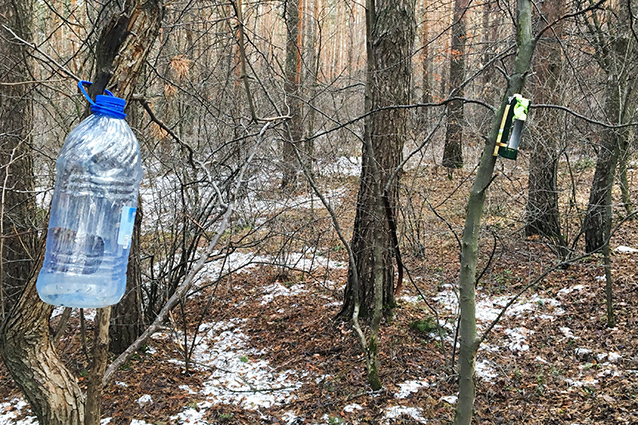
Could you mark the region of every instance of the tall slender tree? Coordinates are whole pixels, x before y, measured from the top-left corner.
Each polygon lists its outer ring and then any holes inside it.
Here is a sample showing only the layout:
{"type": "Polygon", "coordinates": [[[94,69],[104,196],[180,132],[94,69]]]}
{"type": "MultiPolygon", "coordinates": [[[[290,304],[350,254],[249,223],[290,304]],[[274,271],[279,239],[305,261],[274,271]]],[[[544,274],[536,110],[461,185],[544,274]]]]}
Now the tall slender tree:
{"type": "MultiPolygon", "coordinates": [[[[433,91],[431,69],[432,67],[429,43],[430,25],[430,15],[428,11],[429,2],[424,0],[421,4],[421,11],[420,15],[421,19],[421,44],[422,44],[420,57],[422,69],[422,89],[421,102],[426,104],[432,102],[432,89],[433,91]]],[[[422,117],[425,122],[429,118],[428,108],[422,108],[420,111],[422,117]]]]}
{"type": "Polygon", "coordinates": [[[284,89],[290,117],[291,117],[287,124],[288,132],[288,140],[284,141],[283,150],[283,161],[284,171],[281,184],[282,188],[295,187],[299,168],[294,152],[303,137],[303,128],[302,105],[300,88],[301,84],[301,51],[299,47],[303,45],[301,41],[303,32],[300,28],[303,21],[300,17],[302,10],[302,0],[284,0],[285,5],[286,43],[285,76],[284,89]]]}
{"type": "MultiPolygon", "coordinates": [[[[449,95],[452,97],[458,97],[463,95],[463,91],[461,86],[465,77],[466,24],[465,23],[469,0],[455,0],[454,5],[454,20],[452,26],[452,36],[450,56],[449,77],[449,95]]],[[[463,135],[464,113],[464,101],[459,99],[451,101],[448,107],[446,134],[442,165],[449,169],[462,168],[463,164],[462,143],[463,135]]]]}
{"type": "Polygon", "coordinates": [[[471,425],[476,394],[475,379],[475,360],[480,341],[477,336],[476,315],[476,273],[478,257],[478,242],[486,194],[493,177],[496,158],[492,155],[506,105],[511,96],[522,91],[529,73],[536,42],[532,34],[532,2],[528,0],[517,0],[517,51],[513,66],[513,71],[509,76],[507,86],[499,109],[492,119],[492,126],[485,145],[474,182],[467,202],[467,214],[462,239],[461,259],[459,281],[460,330],[459,367],[459,397],[456,410],[455,425],[471,425]]]}
{"type": "Polygon", "coordinates": [[[637,87],[638,79],[634,70],[637,61],[638,43],[632,36],[632,17],[630,13],[628,0],[622,0],[607,5],[604,15],[598,10],[584,18],[589,30],[595,53],[594,57],[606,76],[604,110],[605,118],[612,126],[605,129],[599,145],[596,168],[590,192],[588,207],[583,225],[587,252],[592,252],[603,247],[606,241],[605,234],[610,234],[612,191],[620,150],[630,135],[630,127],[613,128],[613,125],[623,125],[631,122],[635,116],[638,93],[637,87]]]}
{"type": "Polygon", "coordinates": [[[31,40],[32,29],[33,5],[32,0],[0,0],[0,105],[0,227],[0,311],[2,321],[11,307],[16,301],[25,285],[37,253],[38,237],[35,216],[34,172],[31,152],[32,148],[31,140],[33,127],[33,101],[30,68],[30,61],[26,46],[15,38],[14,34],[26,41],[31,40]]]}
{"type": "MultiPolygon", "coordinates": [[[[548,113],[538,121],[540,137],[531,147],[532,151],[529,167],[528,200],[526,210],[525,234],[529,236],[538,234],[547,237],[555,244],[559,246],[564,246],[565,242],[561,232],[556,181],[558,164],[557,137],[558,139],[559,117],[554,113],[548,113]]],[[[534,98],[535,103],[549,103],[556,104],[560,102],[559,82],[562,65],[562,53],[560,43],[564,25],[560,21],[539,40],[536,56],[534,98]]],[[[565,2],[561,0],[546,0],[541,5],[542,17],[538,21],[538,25],[542,27],[559,19],[565,12],[565,2]]]]}

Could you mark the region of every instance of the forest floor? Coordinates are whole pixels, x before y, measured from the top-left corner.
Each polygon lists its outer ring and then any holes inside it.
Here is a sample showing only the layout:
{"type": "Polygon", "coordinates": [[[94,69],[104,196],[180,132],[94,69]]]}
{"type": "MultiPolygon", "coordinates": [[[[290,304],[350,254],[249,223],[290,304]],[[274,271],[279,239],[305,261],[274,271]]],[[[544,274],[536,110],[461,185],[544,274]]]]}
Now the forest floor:
{"type": "MultiPolygon", "coordinates": [[[[397,307],[383,323],[380,338],[380,371],[383,390],[373,393],[365,382],[365,366],[359,342],[349,323],[337,320],[347,271],[345,253],[337,241],[322,251],[295,257],[295,267],[285,268],[268,265],[263,252],[257,261],[192,297],[183,311],[176,309],[164,332],[155,334],[148,346],[123,367],[105,390],[102,424],[158,425],[163,424],[451,424],[458,390],[454,370],[459,357],[452,354],[458,305],[455,289],[459,253],[456,239],[447,230],[448,224],[460,235],[469,181],[459,174],[451,181],[442,173],[429,174],[430,202],[447,224],[426,209],[417,221],[403,213],[403,223],[421,223],[420,242],[405,236],[406,263],[415,282],[407,280],[397,299],[397,307]],[[189,347],[196,341],[185,365],[184,347],[189,347]],[[310,272],[300,265],[312,261],[310,272]]],[[[616,327],[606,326],[604,270],[601,257],[589,256],[550,273],[516,299],[481,345],[477,360],[476,424],[638,424],[638,240],[635,222],[625,222],[615,233],[612,242],[616,327]]],[[[477,288],[477,309],[479,332],[484,332],[510,298],[558,261],[550,249],[540,240],[523,238],[520,226],[520,203],[514,197],[526,182],[510,178],[496,180],[487,203],[479,269],[486,270],[477,288]]],[[[38,423],[4,368],[0,370],[0,425],[38,423]]],[[[86,361],[79,348],[78,320],[75,316],[59,347],[65,361],[82,378],[86,361]]],[[[341,204],[351,217],[356,198],[356,183],[341,195],[341,204]]],[[[250,263],[252,252],[236,252],[232,261],[250,263]]],[[[203,274],[200,287],[215,270],[203,274]]]]}

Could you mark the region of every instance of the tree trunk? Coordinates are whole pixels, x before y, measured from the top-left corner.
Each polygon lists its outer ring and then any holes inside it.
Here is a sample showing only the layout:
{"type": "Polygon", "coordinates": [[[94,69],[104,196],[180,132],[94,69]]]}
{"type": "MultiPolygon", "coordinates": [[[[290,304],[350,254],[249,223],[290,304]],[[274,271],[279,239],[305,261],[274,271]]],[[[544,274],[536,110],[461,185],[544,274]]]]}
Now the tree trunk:
{"type": "MultiPolygon", "coordinates": [[[[598,61],[607,76],[605,92],[605,114],[608,122],[614,124],[625,124],[632,121],[636,111],[636,79],[634,69],[636,54],[636,42],[630,35],[630,18],[626,4],[615,4],[611,16],[617,16],[617,21],[609,23],[611,34],[595,34],[602,45],[596,46],[600,56],[598,61]]],[[[608,233],[607,225],[611,226],[611,196],[620,149],[629,137],[629,128],[606,128],[600,143],[596,168],[590,194],[588,207],[583,225],[583,231],[585,232],[586,252],[592,252],[602,248],[606,241],[605,234],[608,233]]]]}
{"type": "MultiPolygon", "coordinates": [[[[423,20],[421,31],[421,42],[422,46],[421,51],[422,79],[422,91],[421,102],[426,104],[432,102],[432,90],[431,67],[431,62],[429,44],[429,27],[430,23],[428,19],[429,15],[427,11],[427,2],[422,2],[422,11],[421,15],[423,20]]],[[[429,108],[420,108],[420,116],[424,125],[426,125],[429,118],[429,108]]]]}
{"type": "Polygon", "coordinates": [[[41,424],[52,425],[84,425],[84,397],[75,376],[61,362],[55,349],[49,328],[49,319],[54,306],[43,303],[37,294],[35,284],[37,273],[42,264],[44,253],[44,244],[40,249],[40,257],[33,272],[28,279],[28,283],[22,296],[1,328],[0,341],[0,352],[6,366],[14,380],[29,402],[32,410],[41,424]]]}
{"type": "MultiPolygon", "coordinates": [[[[389,230],[388,219],[382,209],[378,210],[379,198],[388,184],[390,176],[400,163],[407,132],[407,111],[403,109],[389,109],[374,113],[366,123],[365,137],[370,139],[363,144],[362,168],[352,243],[360,283],[359,290],[362,317],[371,316],[374,309],[374,287],[376,275],[375,271],[374,250],[379,246],[382,250],[382,295],[384,309],[394,308],[393,256],[394,246],[389,230]],[[381,194],[375,194],[375,183],[380,188],[381,194]],[[378,178],[374,172],[374,168],[378,169],[378,178]]],[[[388,106],[408,104],[410,100],[411,74],[411,58],[415,34],[415,2],[411,0],[377,0],[371,24],[369,44],[368,71],[369,111],[388,106]]],[[[341,315],[347,318],[351,316],[354,306],[352,272],[350,270],[341,315]]],[[[392,211],[396,212],[398,193],[398,177],[390,184],[387,196],[392,211]]]]}
{"type": "Polygon", "coordinates": [[[632,216],[634,212],[633,203],[630,194],[630,186],[628,178],[628,164],[631,154],[629,139],[628,137],[621,141],[619,151],[618,168],[618,178],[621,191],[621,198],[623,206],[625,209],[626,216],[632,216]]]}
{"type": "Polygon", "coordinates": [[[112,307],[112,316],[110,324],[110,350],[115,354],[121,354],[142,334],[144,326],[144,317],[141,305],[141,287],[142,281],[140,259],[140,247],[141,225],[143,214],[142,209],[141,196],[138,199],[138,207],[135,219],[127,272],[126,292],[122,299],[119,303],[112,307]]]}
{"type": "MultiPolygon", "coordinates": [[[[529,168],[528,199],[526,210],[526,219],[525,232],[527,236],[539,235],[549,238],[556,246],[564,246],[565,242],[561,232],[558,202],[558,194],[556,184],[558,161],[557,144],[559,124],[559,119],[555,113],[548,113],[539,120],[538,128],[541,135],[533,145],[529,168]]],[[[537,66],[535,66],[537,87],[534,92],[534,102],[556,104],[561,102],[558,89],[562,65],[562,54],[559,40],[562,34],[563,25],[559,23],[553,27],[553,31],[547,31],[545,36],[540,39],[537,51],[537,66]]],[[[556,0],[542,2],[542,11],[545,19],[539,22],[544,26],[548,22],[554,22],[564,14],[565,4],[563,0],[556,0]]]]}
{"type": "Polygon", "coordinates": [[[91,368],[88,379],[87,390],[87,395],[85,411],[85,425],[99,425],[101,417],[102,393],[102,379],[104,375],[108,358],[109,334],[109,322],[111,315],[111,307],[107,307],[98,309],[95,317],[94,332],[91,368]]]}
{"type": "MultiPolygon", "coordinates": [[[[469,0],[455,0],[454,11],[454,21],[452,27],[452,39],[450,56],[449,87],[448,93],[452,97],[463,96],[463,92],[461,86],[465,77],[465,55],[466,35],[465,16],[468,6],[469,0]]],[[[461,100],[455,100],[449,103],[447,120],[446,135],[442,165],[450,169],[463,168],[462,140],[463,136],[464,114],[464,102],[461,100]]]]}
{"type": "Polygon", "coordinates": [[[532,35],[532,8],[530,0],[517,0],[517,38],[518,48],[514,64],[514,72],[511,76],[499,110],[493,118],[491,130],[481,158],[476,177],[468,199],[466,219],[462,239],[461,262],[459,281],[460,319],[459,382],[459,397],[456,410],[455,425],[471,425],[475,398],[475,361],[478,345],[476,322],[476,299],[475,288],[480,226],[487,190],[492,180],[496,158],[492,155],[505,107],[511,96],[522,91],[530,67],[535,45],[532,35]]]}
{"type": "Polygon", "coordinates": [[[287,123],[288,135],[288,140],[284,141],[283,150],[283,174],[281,185],[282,189],[293,188],[297,185],[297,175],[300,168],[297,162],[295,152],[303,137],[302,106],[300,94],[301,72],[301,64],[300,37],[302,33],[300,26],[301,5],[300,0],[285,0],[285,21],[287,30],[286,47],[285,76],[284,88],[286,95],[286,99],[289,110],[290,119],[287,123]]]}
{"type": "MultiPolygon", "coordinates": [[[[603,133],[603,137],[600,144],[595,172],[591,187],[588,207],[583,226],[585,232],[586,252],[592,252],[602,248],[605,242],[606,226],[610,221],[607,216],[607,212],[611,209],[611,192],[614,180],[618,157],[619,139],[618,129],[606,129],[603,133]]],[[[612,80],[610,75],[607,83],[605,107],[607,116],[613,123],[618,116],[620,108],[620,101],[616,79],[612,80]]]]}
{"type": "Polygon", "coordinates": [[[320,59],[321,46],[317,46],[318,38],[316,20],[319,15],[319,0],[313,0],[306,5],[309,11],[309,4],[313,4],[313,14],[307,19],[306,34],[306,49],[308,53],[308,59],[309,69],[304,81],[309,89],[308,101],[307,132],[308,137],[304,142],[304,151],[306,156],[309,160],[307,164],[309,171],[313,173],[312,161],[310,160],[314,154],[314,140],[316,115],[316,99],[319,87],[318,80],[318,76],[320,71],[321,57],[320,59]]]}
{"type": "MultiPolygon", "coordinates": [[[[0,350],[8,370],[24,393],[41,424],[83,425],[85,420],[84,399],[75,378],[58,358],[49,332],[49,318],[53,307],[45,304],[38,298],[35,287],[36,272],[41,267],[44,248],[43,244],[39,251],[40,258],[18,303],[7,319],[2,329],[0,350]]],[[[132,96],[136,79],[157,36],[162,15],[162,7],[159,0],[141,0],[127,4],[130,8],[114,17],[101,36],[98,48],[97,75],[91,88],[94,94],[105,89],[112,75],[115,75],[112,91],[118,96],[128,100],[132,96]]],[[[90,379],[93,383],[88,394],[91,399],[88,404],[90,425],[99,424],[99,407],[101,403],[101,382],[107,358],[105,350],[108,345],[108,311],[100,310],[98,317],[105,319],[95,325],[100,339],[94,347],[94,360],[90,379]]]]}
{"type": "MultiPolygon", "coordinates": [[[[33,265],[37,252],[38,241],[34,189],[34,177],[31,150],[32,118],[32,88],[26,81],[32,80],[29,67],[30,61],[25,45],[12,40],[13,36],[7,31],[0,27],[0,81],[5,84],[0,85],[0,170],[1,193],[0,214],[0,322],[5,316],[18,299],[26,284],[26,280],[33,265]]],[[[32,15],[32,0],[0,0],[0,24],[4,24],[26,41],[31,40],[32,15]]]]}
{"type": "MultiPolygon", "coordinates": [[[[49,318],[53,307],[42,302],[38,296],[35,288],[36,272],[42,265],[44,246],[35,247],[35,232],[22,224],[35,217],[35,204],[32,198],[34,180],[28,136],[31,132],[32,107],[28,86],[21,84],[0,86],[0,117],[4,136],[0,136],[1,156],[5,170],[3,178],[5,184],[3,194],[2,285],[22,292],[22,296],[8,313],[0,331],[0,353],[9,372],[30,403],[32,409],[43,425],[83,425],[84,398],[75,378],[59,360],[49,333],[49,318]],[[15,237],[3,238],[8,233],[15,237]],[[30,260],[38,257],[37,263],[30,260]]],[[[17,41],[13,42],[12,37],[3,30],[0,42],[0,53],[3,58],[2,82],[18,82],[31,80],[26,46],[17,41]]],[[[30,40],[30,26],[29,17],[33,14],[31,1],[1,0],[0,5],[1,21],[25,40],[30,40]]]]}

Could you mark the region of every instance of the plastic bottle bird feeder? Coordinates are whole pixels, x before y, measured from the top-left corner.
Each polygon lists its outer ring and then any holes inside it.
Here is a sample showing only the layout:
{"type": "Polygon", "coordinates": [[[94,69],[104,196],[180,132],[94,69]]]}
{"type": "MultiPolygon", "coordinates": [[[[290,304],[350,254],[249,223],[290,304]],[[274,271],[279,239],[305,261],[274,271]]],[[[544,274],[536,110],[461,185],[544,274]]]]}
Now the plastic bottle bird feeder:
{"type": "Polygon", "coordinates": [[[139,144],[131,129],[125,121],[125,100],[114,96],[106,90],[106,95],[98,95],[95,102],[89,97],[84,88],[89,82],[80,82],[79,87],[91,106],[92,114],[71,131],[66,140],[56,164],[56,180],[51,207],[44,262],[35,286],[41,299],[50,304],[69,307],[90,308],[103,307],[117,303],[125,293],[127,265],[142,173],[141,158],[139,144]]]}
{"type": "Polygon", "coordinates": [[[509,100],[504,112],[503,117],[497,138],[493,155],[513,160],[517,159],[519,144],[524,123],[527,118],[530,100],[522,97],[520,94],[515,94],[509,100]],[[507,140],[506,144],[502,140],[507,140]]]}

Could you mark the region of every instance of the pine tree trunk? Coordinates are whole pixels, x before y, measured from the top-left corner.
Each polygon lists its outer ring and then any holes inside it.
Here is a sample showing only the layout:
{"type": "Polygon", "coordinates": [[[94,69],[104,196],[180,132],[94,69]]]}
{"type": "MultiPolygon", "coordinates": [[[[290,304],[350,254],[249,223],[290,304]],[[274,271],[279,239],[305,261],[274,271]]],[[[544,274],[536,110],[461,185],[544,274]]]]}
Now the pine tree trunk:
{"type": "MultiPolygon", "coordinates": [[[[375,281],[375,248],[381,247],[382,269],[383,305],[386,310],[395,306],[394,298],[393,243],[390,235],[387,216],[378,207],[380,200],[374,189],[377,183],[382,195],[392,173],[400,163],[407,132],[408,112],[404,109],[390,109],[374,113],[366,123],[366,136],[370,143],[364,143],[361,175],[352,243],[360,284],[361,317],[371,317],[374,309],[375,281]],[[375,181],[374,165],[378,168],[379,180],[375,181]],[[373,156],[367,147],[372,147],[373,156]]],[[[375,18],[372,23],[370,45],[368,78],[369,108],[373,110],[387,106],[408,104],[410,100],[411,74],[411,58],[415,34],[415,0],[376,0],[375,18]]],[[[354,305],[352,290],[352,271],[350,271],[341,316],[350,319],[354,305]]],[[[395,212],[398,199],[398,179],[390,184],[387,195],[391,208],[395,212]]]]}
{"type": "MultiPolygon", "coordinates": [[[[529,169],[528,198],[526,210],[526,219],[525,232],[527,236],[539,235],[549,238],[555,245],[564,246],[565,242],[561,233],[556,182],[558,163],[557,141],[559,128],[559,119],[555,113],[549,113],[538,120],[538,126],[541,137],[533,144],[529,169]]],[[[562,54],[561,47],[557,38],[561,37],[563,25],[559,23],[539,41],[536,58],[538,63],[535,67],[537,85],[534,94],[534,102],[556,104],[560,103],[558,88],[562,65],[562,54]]],[[[539,20],[543,23],[548,22],[555,22],[564,14],[565,4],[563,0],[556,0],[551,2],[545,1],[542,5],[542,10],[545,20],[539,20]]]]}
{"type": "MultiPolygon", "coordinates": [[[[461,85],[465,77],[465,56],[466,34],[465,17],[468,5],[468,0],[455,0],[450,59],[449,84],[449,95],[452,97],[463,97],[463,91],[461,85]]],[[[450,169],[463,168],[463,159],[462,146],[464,119],[464,102],[461,100],[455,100],[449,103],[448,110],[446,133],[442,165],[450,169]]]]}
{"type": "Polygon", "coordinates": [[[285,21],[287,30],[286,47],[285,75],[284,90],[286,94],[286,100],[291,118],[287,121],[288,138],[283,145],[283,175],[281,183],[281,187],[285,189],[295,187],[297,183],[297,174],[300,168],[296,158],[295,151],[298,147],[303,137],[302,103],[300,98],[301,64],[300,38],[302,33],[300,29],[300,0],[285,0],[285,21]]]}
{"type": "MultiPolygon", "coordinates": [[[[19,42],[12,42],[13,36],[0,26],[0,81],[5,84],[0,85],[0,185],[1,189],[0,200],[0,321],[3,320],[20,295],[26,284],[26,279],[34,264],[34,259],[37,255],[38,240],[37,229],[41,223],[36,223],[35,185],[31,150],[32,118],[32,86],[23,82],[32,80],[29,71],[30,60],[25,46],[19,42]]],[[[25,40],[31,40],[32,14],[32,0],[0,0],[0,24],[4,24],[25,40]]]]}

